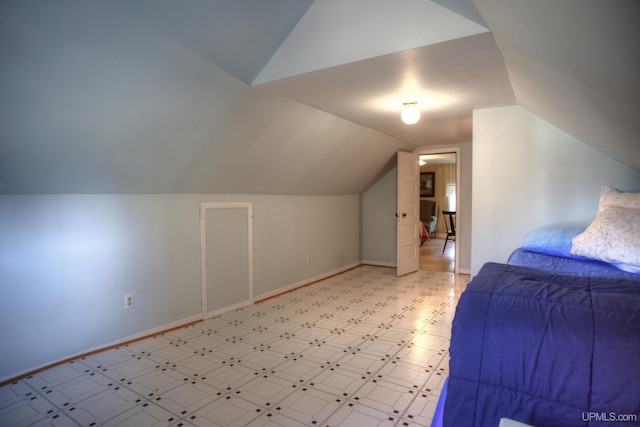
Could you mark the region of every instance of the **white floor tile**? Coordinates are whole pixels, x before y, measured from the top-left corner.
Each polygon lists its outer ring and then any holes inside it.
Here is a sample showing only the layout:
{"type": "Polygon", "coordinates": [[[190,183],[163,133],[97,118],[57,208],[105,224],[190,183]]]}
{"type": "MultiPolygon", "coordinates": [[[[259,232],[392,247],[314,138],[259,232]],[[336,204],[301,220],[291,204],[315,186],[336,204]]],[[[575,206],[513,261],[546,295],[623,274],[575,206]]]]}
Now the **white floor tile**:
{"type": "Polygon", "coordinates": [[[278,406],[277,411],[289,419],[293,419],[300,425],[310,426],[319,425],[333,414],[346,400],[340,397],[312,388],[300,389],[296,390],[280,402],[278,406]]]}
{"type": "Polygon", "coordinates": [[[225,393],[220,390],[198,381],[193,381],[177,387],[156,397],[154,403],[170,412],[187,418],[196,411],[223,397],[225,393]]]}
{"type": "Polygon", "coordinates": [[[199,380],[206,384],[210,385],[217,389],[227,392],[232,392],[238,387],[250,381],[262,373],[248,368],[238,363],[231,362],[225,364],[213,371],[199,380]]]}
{"type": "MultiPolygon", "coordinates": [[[[129,346],[123,346],[96,353],[82,358],[77,361],[88,367],[95,369],[99,369],[111,366],[126,360],[137,357],[140,355],[127,347],[129,346]]],[[[145,345],[147,340],[140,340],[141,345],[145,345]]]]}
{"type": "Polygon", "coordinates": [[[19,380],[0,388],[0,412],[3,409],[23,400],[34,393],[34,390],[23,381],[19,380]]]}
{"type": "Polygon", "coordinates": [[[395,425],[398,420],[394,414],[387,414],[386,412],[374,409],[367,406],[356,403],[350,403],[339,408],[327,421],[325,425],[332,426],[367,427],[390,427],[395,425]]]}
{"type": "Polygon", "coordinates": [[[219,427],[244,427],[248,425],[263,412],[267,412],[264,409],[246,400],[231,396],[227,396],[217,400],[197,411],[189,421],[194,425],[200,427],[208,427],[212,426],[219,427]]]}
{"type": "Polygon", "coordinates": [[[396,414],[399,418],[413,401],[418,392],[420,387],[416,385],[410,387],[398,385],[387,381],[382,378],[375,378],[366,382],[356,393],[353,399],[358,401],[358,403],[383,412],[387,414],[396,414]]]}
{"type": "Polygon", "coordinates": [[[152,398],[181,385],[190,380],[184,375],[170,369],[162,368],[164,369],[157,369],[142,376],[134,378],[123,383],[124,386],[146,398],[152,398]]]}
{"type": "Polygon", "coordinates": [[[262,373],[271,371],[280,366],[288,360],[282,353],[274,351],[270,346],[262,347],[256,346],[255,350],[238,360],[238,363],[256,372],[262,373]]]}
{"type": "Polygon", "coordinates": [[[315,389],[320,390],[338,397],[348,398],[353,395],[366,383],[368,379],[366,375],[351,372],[340,368],[331,367],[317,376],[309,383],[309,387],[315,389]]]}
{"type": "Polygon", "coordinates": [[[37,395],[31,395],[24,399],[0,410],[0,426],[5,427],[26,426],[44,419],[51,415],[57,413],[58,409],[50,402],[44,398],[37,395]]]}
{"type": "Polygon", "coordinates": [[[134,358],[130,358],[100,370],[103,375],[115,381],[123,382],[138,377],[155,370],[159,367],[159,363],[141,356],[137,356],[134,358]]]}
{"type": "Polygon", "coordinates": [[[161,349],[169,347],[173,343],[169,336],[159,335],[148,339],[142,340],[132,343],[128,344],[125,348],[127,350],[142,355],[157,351],[161,349]]]}
{"type": "Polygon", "coordinates": [[[399,360],[394,360],[390,363],[388,363],[378,371],[378,378],[382,379],[387,382],[402,386],[408,389],[416,387],[420,389],[433,373],[425,368],[399,360]]]}
{"type": "Polygon", "coordinates": [[[69,381],[53,386],[41,394],[48,400],[59,408],[65,408],[68,406],[73,406],[79,402],[87,398],[102,392],[113,387],[114,381],[103,375],[92,372],[91,374],[81,377],[76,377],[69,381]]]}
{"type": "Polygon", "coordinates": [[[103,425],[107,427],[115,426],[120,427],[152,427],[169,426],[176,418],[175,416],[161,407],[148,402],[145,402],[130,409],[107,421],[103,425]]]}
{"type": "Polygon", "coordinates": [[[79,404],[75,405],[74,411],[68,410],[67,416],[80,424],[84,426],[99,426],[140,404],[143,400],[139,395],[123,387],[115,387],[104,391],[84,400],[79,404]]]}
{"type": "Polygon", "coordinates": [[[70,418],[70,417],[63,413],[54,413],[43,419],[34,423],[28,425],[31,427],[77,427],[78,424],[70,418]]]}
{"type": "Polygon", "coordinates": [[[397,278],[391,268],[362,266],[331,278],[263,302],[207,319],[202,322],[88,356],[41,372],[0,388],[0,427],[29,425],[46,426],[256,426],[429,426],[448,370],[450,331],[457,301],[469,277],[422,271],[397,278]]]}
{"type": "Polygon", "coordinates": [[[386,363],[385,358],[357,351],[353,351],[346,354],[336,362],[334,366],[363,376],[369,377],[377,373],[386,363]]]}
{"type": "Polygon", "coordinates": [[[439,396],[431,393],[423,392],[418,394],[407,410],[403,418],[407,425],[422,426],[426,426],[430,425],[435,412],[439,396]]]}
{"type": "Polygon", "coordinates": [[[223,360],[208,352],[200,352],[192,356],[182,360],[173,368],[175,371],[185,375],[190,378],[200,378],[207,375],[218,367],[222,365],[223,360]]]}
{"type": "Polygon", "coordinates": [[[280,414],[271,412],[261,414],[255,419],[245,427],[301,427],[301,422],[297,420],[290,418],[280,414]]]}
{"type": "Polygon", "coordinates": [[[235,396],[243,399],[265,408],[269,408],[283,399],[293,392],[299,385],[299,384],[284,380],[269,373],[257,377],[239,387],[234,392],[235,396]]]}
{"type": "Polygon", "coordinates": [[[70,381],[76,378],[82,377],[86,373],[92,371],[86,367],[83,363],[69,362],[54,367],[25,378],[24,382],[35,389],[40,391],[50,389],[59,384],[70,381]]]}
{"type": "Polygon", "coordinates": [[[269,371],[272,375],[291,383],[301,385],[309,382],[326,369],[326,365],[303,358],[291,358],[269,371]]]}

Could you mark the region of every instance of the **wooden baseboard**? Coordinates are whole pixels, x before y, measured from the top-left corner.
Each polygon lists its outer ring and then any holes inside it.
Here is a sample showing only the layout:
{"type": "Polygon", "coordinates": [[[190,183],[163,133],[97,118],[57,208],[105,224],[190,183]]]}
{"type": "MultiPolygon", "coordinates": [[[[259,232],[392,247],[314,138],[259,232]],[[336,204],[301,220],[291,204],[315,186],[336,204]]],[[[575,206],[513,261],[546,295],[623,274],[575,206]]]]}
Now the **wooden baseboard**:
{"type": "Polygon", "coordinates": [[[314,277],[309,279],[266,294],[263,294],[256,299],[254,303],[258,304],[266,301],[272,299],[318,282],[331,278],[358,267],[363,263],[354,263],[326,274],[314,277]]]}
{"type": "Polygon", "coordinates": [[[132,337],[126,338],[121,341],[97,347],[87,351],[58,360],[50,362],[33,369],[17,374],[5,379],[0,380],[0,387],[60,365],[105,351],[127,345],[142,340],[178,329],[202,322],[202,317],[194,321],[192,317],[182,322],[176,322],[160,329],[151,331],[143,332],[139,335],[132,337]]]}
{"type": "MultiPolygon", "coordinates": [[[[4,379],[0,379],[0,387],[57,366],[101,352],[130,344],[142,340],[178,329],[202,322],[203,320],[202,315],[196,315],[189,318],[155,329],[115,342],[107,344],[59,360],[53,361],[43,365],[4,379]]],[[[264,294],[252,302],[258,304],[293,291],[336,276],[356,268],[362,265],[367,265],[379,267],[396,268],[396,263],[384,263],[369,261],[362,261],[364,262],[355,263],[322,275],[311,278],[306,281],[300,282],[281,289],[268,294],[264,294]]],[[[230,310],[225,308],[219,312],[213,313],[209,313],[209,318],[230,310]]],[[[465,269],[459,274],[468,274],[465,269]]],[[[250,302],[243,305],[250,305],[250,302]]]]}
{"type": "Polygon", "coordinates": [[[380,262],[374,261],[364,261],[363,260],[362,265],[366,265],[380,267],[393,268],[397,268],[397,264],[395,263],[380,262]]]}

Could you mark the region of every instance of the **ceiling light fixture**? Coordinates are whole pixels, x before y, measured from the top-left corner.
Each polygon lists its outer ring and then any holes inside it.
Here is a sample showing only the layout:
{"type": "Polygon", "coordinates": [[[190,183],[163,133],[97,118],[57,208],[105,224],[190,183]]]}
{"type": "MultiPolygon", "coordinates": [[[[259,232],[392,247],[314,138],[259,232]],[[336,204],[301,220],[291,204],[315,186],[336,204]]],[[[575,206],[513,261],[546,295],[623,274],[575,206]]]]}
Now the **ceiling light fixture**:
{"type": "Polygon", "coordinates": [[[401,118],[404,123],[409,125],[417,123],[419,121],[421,113],[417,107],[417,101],[403,102],[404,108],[401,114],[401,118]]]}

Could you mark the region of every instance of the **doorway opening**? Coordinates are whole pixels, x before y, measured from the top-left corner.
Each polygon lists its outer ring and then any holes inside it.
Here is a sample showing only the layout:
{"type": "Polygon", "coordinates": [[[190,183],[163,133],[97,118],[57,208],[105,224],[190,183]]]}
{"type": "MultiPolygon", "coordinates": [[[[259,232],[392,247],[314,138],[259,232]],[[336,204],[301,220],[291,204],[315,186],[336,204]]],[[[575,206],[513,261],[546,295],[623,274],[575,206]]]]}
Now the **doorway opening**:
{"type": "MultiPolygon", "coordinates": [[[[451,232],[451,226],[449,222],[449,215],[445,216],[443,212],[458,212],[460,175],[459,170],[459,147],[448,149],[425,150],[418,152],[420,156],[420,218],[428,233],[429,239],[419,247],[420,255],[419,268],[423,270],[432,271],[459,273],[459,246],[451,232]]],[[[452,218],[456,227],[459,222],[455,213],[452,218]]]]}

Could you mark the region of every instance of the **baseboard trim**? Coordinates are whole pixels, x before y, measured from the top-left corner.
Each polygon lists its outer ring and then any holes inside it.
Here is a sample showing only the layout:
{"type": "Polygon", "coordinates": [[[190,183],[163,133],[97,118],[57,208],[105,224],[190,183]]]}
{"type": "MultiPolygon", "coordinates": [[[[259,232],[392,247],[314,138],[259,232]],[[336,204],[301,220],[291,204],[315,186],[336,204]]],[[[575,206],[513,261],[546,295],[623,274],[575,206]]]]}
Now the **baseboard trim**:
{"type": "MultiPolygon", "coordinates": [[[[315,276],[293,284],[259,295],[252,300],[243,302],[211,312],[205,315],[201,313],[117,340],[109,342],[99,346],[93,347],[84,351],[25,370],[0,379],[0,387],[37,373],[74,360],[135,342],[147,338],[188,326],[219,315],[254,304],[260,303],[295,290],[338,275],[363,265],[393,268],[398,266],[394,263],[371,261],[363,261],[350,264],[320,275],[315,276]]],[[[459,274],[470,274],[470,270],[461,270],[459,274]]]]}
{"type": "Polygon", "coordinates": [[[363,264],[362,262],[357,262],[339,268],[329,272],[309,278],[299,282],[283,287],[276,289],[276,290],[264,293],[254,298],[254,302],[258,304],[281,295],[291,292],[295,290],[332,277],[338,275],[355,268],[363,264]]]}
{"type": "Polygon", "coordinates": [[[364,265],[376,266],[380,267],[397,268],[397,264],[395,263],[386,262],[370,261],[366,260],[361,263],[364,265]]]}
{"type": "Polygon", "coordinates": [[[104,351],[119,347],[147,338],[201,322],[203,319],[202,313],[158,327],[147,330],[133,335],[98,346],[93,347],[84,351],[42,364],[24,371],[12,374],[8,377],[0,378],[0,387],[38,373],[45,370],[85,357],[104,351]]]}
{"type": "Polygon", "coordinates": [[[248,300],[236,304],[218,309],[208,313],[204,316],[204,320],[209,319],[226,313],[232,311],[243,308],[250,305],[254,304],[254,301],[248,300]]]}
{"type": "Polygon", "coordinates": [[[0,387],[46,370],[99,352],[108,350],[128,344],[177,329],[188,326],[219,315],[256,303],[262,302],[266,300],[342,273],[362,265],[362,262],[356,262],[321,275],[315,276],[310,278],[258,296],[252,300],[244,301],[240,303],[204,314],[200,313],[165,325],[154,328],[117,340],[113,341],[55,360],[10,375],[6,377],[0,378],[0,387]]]}

